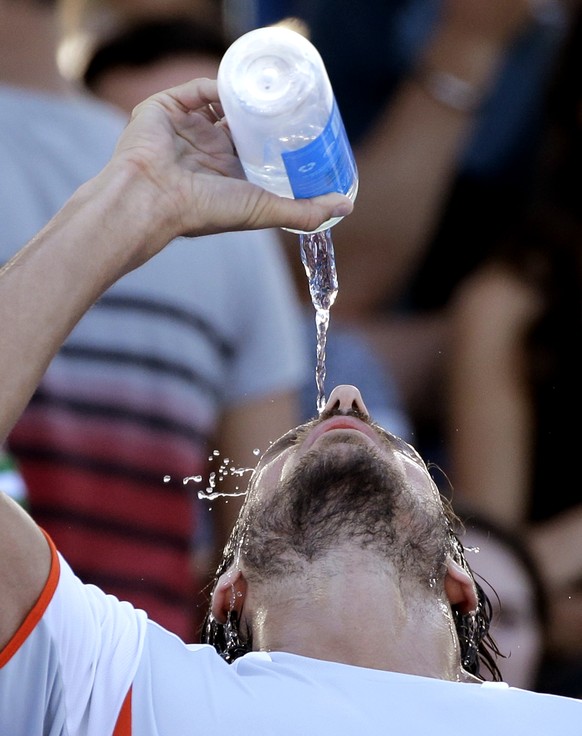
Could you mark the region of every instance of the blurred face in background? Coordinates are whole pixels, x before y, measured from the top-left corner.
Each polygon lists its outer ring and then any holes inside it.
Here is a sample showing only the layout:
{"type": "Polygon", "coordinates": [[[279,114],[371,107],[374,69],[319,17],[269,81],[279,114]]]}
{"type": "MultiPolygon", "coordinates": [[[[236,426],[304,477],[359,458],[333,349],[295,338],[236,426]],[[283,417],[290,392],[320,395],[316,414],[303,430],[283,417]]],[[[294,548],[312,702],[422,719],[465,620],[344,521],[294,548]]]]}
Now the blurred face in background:
{"type": "Polygon", "coordinates": [[[100,98],[120,108],[129,114],[140,102],[158,92],[194,79],[204,77],[215,79],[218,71],[219,60],[211,56],[180,54],[139,67],[121,66],[103,73],[95,87],[94,92],[100,98]]]}
{"type": "Polygon", "coordinates": [[[489,597],[493,608],[491,632],[500,650],[507,658],[497,662],[505,681],[511,686],[527,689],[534,687],[537,674],[543,652],[543,629],[538,612],[537,589],[528,571],[514,551],[495,537],[475,528],[469,529],[462,538],[466,550],[466,557],[477,579],[489,597]]]}

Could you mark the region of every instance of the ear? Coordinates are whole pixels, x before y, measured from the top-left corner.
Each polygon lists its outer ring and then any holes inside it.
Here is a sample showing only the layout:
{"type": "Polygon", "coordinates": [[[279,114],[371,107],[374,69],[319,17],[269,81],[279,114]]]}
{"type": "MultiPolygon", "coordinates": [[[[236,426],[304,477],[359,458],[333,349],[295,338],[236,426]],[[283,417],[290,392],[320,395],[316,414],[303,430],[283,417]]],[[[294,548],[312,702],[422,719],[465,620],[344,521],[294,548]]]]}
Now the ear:
{"type": "Polygon", "coordinates": [[[448,557],[446,562],[447,570],[444,583],[445,592],[449,600],[450,604],[458,607],[461,613],[465,614],[473,612],[477,609],[478,600],[474,581],[470,574],[457,563],[448,557]]]}
{"type": "Polygon", "coordinates": [[[230,568],[227,572],[221,575],[216,584],[212,595],[211,612],[215,619],[220,623],[226,623],[228,614],[234,610],[240,617],[246,597],[247,587],[247,583],[242,572],[238,569],[230,568]]]}

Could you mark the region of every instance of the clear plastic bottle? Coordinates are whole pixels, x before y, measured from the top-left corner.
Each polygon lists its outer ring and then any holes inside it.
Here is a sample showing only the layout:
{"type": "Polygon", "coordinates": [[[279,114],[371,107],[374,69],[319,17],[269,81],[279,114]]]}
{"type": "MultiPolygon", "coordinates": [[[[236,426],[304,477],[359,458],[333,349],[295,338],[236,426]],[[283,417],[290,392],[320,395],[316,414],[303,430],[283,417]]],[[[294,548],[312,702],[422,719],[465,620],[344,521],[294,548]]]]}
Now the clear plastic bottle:
{"type": "MultiPolygon", "coordinates": [[[[229,127],[248,180],[282,196],[304,198],[336,191],[355,199],[358,187],[358,173],[351,149],[324,64],[316,48],[301,34],[281,26],[270,26],[251,31],[238,38],[229,48],[222,59],[218,73],[218,91],[229,127]]],[[[334,218],[322,224],[318,231],[328,229],[342,218],[334,218]]]]}

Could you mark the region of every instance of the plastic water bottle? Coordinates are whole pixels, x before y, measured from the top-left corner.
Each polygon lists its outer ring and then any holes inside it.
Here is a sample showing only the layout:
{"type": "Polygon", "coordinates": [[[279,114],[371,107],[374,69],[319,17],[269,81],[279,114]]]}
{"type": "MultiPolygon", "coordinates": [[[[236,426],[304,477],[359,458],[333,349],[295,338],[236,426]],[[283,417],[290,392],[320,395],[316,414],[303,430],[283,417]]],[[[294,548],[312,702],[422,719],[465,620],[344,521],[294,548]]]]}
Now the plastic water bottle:
{"type": "MultiPolygon", "coordinates": [[[[300,33],[281,26],[271,26],[253,30],[239,37],[226,51],[218,70],[218,92],[240,160],[248,180],[279,195],[294,198],[306,198],[338,191],[354,200],[358,190],[358,175],[354,158],[323,61],[315,47],[300,33]]],[[[336,224],[341,218],[332,218],[321,225],[318,231],[325,230],[336,224]]]]}

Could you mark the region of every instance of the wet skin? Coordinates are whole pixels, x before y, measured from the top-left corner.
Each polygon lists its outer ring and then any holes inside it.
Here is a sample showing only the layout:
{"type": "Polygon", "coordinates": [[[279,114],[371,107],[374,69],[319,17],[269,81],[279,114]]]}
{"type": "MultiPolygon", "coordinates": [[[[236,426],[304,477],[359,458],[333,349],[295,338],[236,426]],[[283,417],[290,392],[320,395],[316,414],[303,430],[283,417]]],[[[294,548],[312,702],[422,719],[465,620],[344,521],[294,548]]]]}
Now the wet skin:
{"type": "Polygon", "coordinates": [[[360,444],[381,457],[390,466],[398,465],[413,487],[441,498],[424,462],[413,447],[403,440],[372,421],[358,389],[352,386],[342,385],[333,390],[320,417],[291,430],[273,443],[265,452],[256,466],[249,489],[269,489],[280,483],[308,452],[340,452],[342,445],[360,444]]]}

